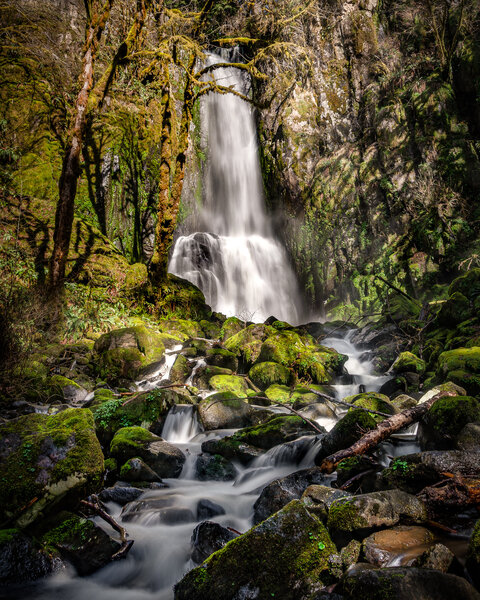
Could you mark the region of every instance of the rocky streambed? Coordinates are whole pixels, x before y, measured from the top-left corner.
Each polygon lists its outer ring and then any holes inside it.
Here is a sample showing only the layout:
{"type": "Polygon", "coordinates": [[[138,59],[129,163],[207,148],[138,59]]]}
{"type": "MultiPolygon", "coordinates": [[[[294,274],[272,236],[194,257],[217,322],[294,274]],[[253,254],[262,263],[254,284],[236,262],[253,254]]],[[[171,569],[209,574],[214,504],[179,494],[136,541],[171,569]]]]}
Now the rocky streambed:
{"type": "Polygon", "coordinates": [[[4,598],[75,599],[214,599],[427,598],[479,598],[480,527],[478,523],[480,406],[474,386],[480,367],[475,361],[476,346],[445,351],[435,356],[436,372],[427,373],[428,362],[398,345],[392,326],[356,328],[344,324],[312,323],[299,328],[271,319],[260,325],[214,315],[211,321],[163,321],[156,332],[143,326],[114,331],[99,338],[93,347],[77,346],[33,360],[35,390],[10,406],[0,430],[1,490],[0,576],[4,598]],[[388,417],[423,402],[441,390],[451,394],[436,401],[418,424],[399,432],[369,452],[343,460],[330,476],[319,467],[325,457],[349,446],[388,417]],[[454,371],[462,360],[463,380],[454,371]]]}

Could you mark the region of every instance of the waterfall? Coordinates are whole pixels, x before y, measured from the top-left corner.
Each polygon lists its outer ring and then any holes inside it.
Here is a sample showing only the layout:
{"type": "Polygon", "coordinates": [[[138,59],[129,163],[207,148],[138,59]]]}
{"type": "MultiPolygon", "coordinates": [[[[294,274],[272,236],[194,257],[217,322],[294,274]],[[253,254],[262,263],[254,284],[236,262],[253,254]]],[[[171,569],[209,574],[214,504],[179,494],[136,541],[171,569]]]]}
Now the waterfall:
{"type": "MultiPolygon", "coordinates": [[[[275,237],[265,208],[255,125],[252,108],[247,102],[232,94],[210,93],[202,99],[202,125],[205,130],[208,148],[203,207],[200,216],[201,230],[181,237],[176,241],[168,271],[192,282],[201,289],[213,310],[259,322],[272,315],[295,324],[299,322],[301,301],[297,282],[284,248],[275,237]]],[[[214,71],[215,81],[224,86],[231,86],[237,91],[247,94],[249,80],[244,73],[234,68],[219,68],[214,71]]],[[[207,64],[225,62],[224,58],[210,54],[207,64]]]]}

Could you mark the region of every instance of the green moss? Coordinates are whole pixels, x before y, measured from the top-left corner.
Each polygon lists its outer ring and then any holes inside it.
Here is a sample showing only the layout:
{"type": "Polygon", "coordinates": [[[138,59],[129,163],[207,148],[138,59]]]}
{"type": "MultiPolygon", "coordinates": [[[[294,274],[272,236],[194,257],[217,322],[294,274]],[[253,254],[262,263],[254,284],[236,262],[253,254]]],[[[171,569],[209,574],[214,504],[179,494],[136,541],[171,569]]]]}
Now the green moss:
{"type": "Polygon", "coordinates": [[[367,520],[359,515],[358,510],[352,500],[340,498],[342,499],[335,500],[330,507],[327,520],[327,528],[331,531],[339,530],[342,531],[356,531],[354,530],[365,528],[368,524],[367,520]]]}
{"type": "Polygon", "coordinates": [[[132,290],[140,288],[146,285],[148,281],[148,271],[146,265],[140,263],[136,263],[129,266],[125,272],[125,276],[124,287],[128,290],[132,290]]]}
{"type": "Polygon", "coordinates": [[[437,376],[443,380],[447,379],[465,388],[467,392],[473,395],[480,393],[480,347],[474,347],[468,348],[459,348],[441,353],[438,359],[437,376]]]}
{"type": "Polygon", "coordinates": [[[254,365],[249,372],[249,377],[257,387],[264,390],[273,384],[288,385],[291,379],[291,372],[285,367],[276,363],[270,362],[262,362],[254,365]]]}
{"type": "Polygon", "coordinates": [[[220,391],[228,391],[234,393],[237,397],[242,398],[247,397],[248,385],[244,378],[242,377],[231,375],[215,375],[209,379],[209,388],[220,391]]]}
{"type": "Polygon", "coordinates": [[[241,330],[237,333],[225,340],[225,347],[246,363],[247,365],[251,365],[258,360],[263,341],[272,333],[276,331],[272,327],[261,324],[253,324],[241,330]]]}
{"type": "Polygon", "coordinates": [[[244,328],[244,324],[241,320],[236,317],[230,317],[225,320],[222,326],[220,332],[220,337],[222,341],[225,341],[233,336],[239,332],[244,328]]]}
{"type": "Polygon", "coordinates": [[[54,550],[63,545],[67,545],[74,550],[79,548],[88,542],[96,532],[96,525],[87,519],[79,517],[71,513],[63,513],[60,516],[61,523],[57,526],[50,530],[42,537],[41,541],[43,545],[54,550]]]}
{"type": "Polygon", "coordinates": [[[308,426],[305,420],[295,415],[281,416],[273,418],[266,422],[239,430],[231,438],[232,442],[245,443],[263,449],[268,449],[279,444],[283,443],[304,435],[313,433],[312,429],[308,426]]]}
{"type": "Polygon", "coordinates": [[[110,452],[112,455],[123,456],[127,454],[130,456],[137,451],[143,449],[145,445],[158,439],[159,438],[143,427],[134,426],[132,427],[125,427],[118,430],[115,435],[110,445],[110,452]]]}
{"type": "Polygon", "coordinates": [[[455,291],[441,306],[436,318],[436,322],[441,326],[451,327],[456,324],[459,324],[471,318],[475,314],[468,299],[461,292],[455,291]]]}
{"type": "Polygon", "coordinates": [[[439,398],[423,418],[426,425],[432,428],[439,439],[446,437],[452,438],[459,433],[467,423],[475,422],[480,420],[480,403],[476,398],[465,396],[439,398]]]}
{"type": "Polygon", "coordinates": [[[473,301],[480,296],[480,268],[473,268],[453,281],[448,290],[449,296],[452,296],[458,292],[471,301],[473,301]]]}
{"type": "MultiPolygon", "coordinates": [[[[363,393],[344,398],[344,401],[352,404],[353,407],[362,408],[383,413],[391,416],[397,412],[394,406],[390,401],[387,396],[377,393],[363,393]]],[[[372,418],[378,423],[387,418],[380,415],[371,414],[372,418]]],[[[355,410],[353,408],[349,410],[355,410]]]]}
{"type": "Polygon", "coordinates": [[[14,528],[10,528],[12,529],[4,529],[0,530],[0,545],[12,541],[19,532],[19,530],[14,528]]]}
{"type": "Polygon", "coordinates": [[[405,351],[407,352],[402,352],[392,366],[391,369],[393,373],[398,374],[409,372],[417,373],[421,375],[425,372],[426,366],[425,361],[419,358],[415,354],[405,351]]]}

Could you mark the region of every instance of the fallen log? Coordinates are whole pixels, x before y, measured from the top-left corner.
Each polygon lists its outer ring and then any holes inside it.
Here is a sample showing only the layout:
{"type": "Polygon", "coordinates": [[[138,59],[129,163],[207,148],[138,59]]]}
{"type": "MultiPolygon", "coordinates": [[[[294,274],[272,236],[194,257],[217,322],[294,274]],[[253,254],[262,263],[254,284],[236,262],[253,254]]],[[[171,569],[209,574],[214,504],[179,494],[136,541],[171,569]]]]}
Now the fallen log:
{"type": "Polygon", "coordinates": [[[370,450],[399,430],[411,424],[416,422],[432,407],[435,402],[441,398],[449,396],[456,396],[455,392],[446,392],[440,392],[428,400],[419,405],[392,416],[379,423],[376,428],[368,432],[364,435],[356,442],[348,448],[337,452],[325,458],[319,467],[322,472],[327,473],[332,473],[340,461],[354,456],[361,455],[370,450]]]}

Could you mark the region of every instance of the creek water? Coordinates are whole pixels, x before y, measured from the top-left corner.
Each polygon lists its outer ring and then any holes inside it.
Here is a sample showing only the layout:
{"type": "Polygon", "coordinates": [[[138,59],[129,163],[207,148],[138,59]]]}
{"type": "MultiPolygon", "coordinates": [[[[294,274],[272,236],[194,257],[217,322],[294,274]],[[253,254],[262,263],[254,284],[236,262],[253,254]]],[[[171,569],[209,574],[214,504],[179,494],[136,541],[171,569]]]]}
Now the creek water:
{"type": "MultiPolygon", "coordinates": [[[[223,95],[212,93],[202,99],[202,125],[207,142],[207,155],[203,205],[199,217],[201,230],[179,238],[175,243],[169,266],[169,271],[192,282],[200,288],[212,309],[228,315],[236,315],[246,320],[260,322],[272,315],[296,325],[302,317],[300,308],[302,304],[297,281],[284,248],[275,237],[265,206],[258,151],[257,136],[252,107],[245,101],[232,94],[223,95]]],[[[216,82],[244,94],[248,93],[249,80],[240,70],[232,68],[218,68],[213,72],[216,82]]],[[[207,65],[225,62],[227,56],[212,55],[208,57],[207,65]]]]}
{"type": "MultiPolygon", "coordinates": [[[[209,519],[244,533],[252,526],[253,506],[264,486],[276,479],[303,468],[312,467],[319,442],[316,435],[307,436],[300,441],[305,445],[300,463],[288,444],[275,447],[256,459],[247,467],[235,464],[237,473],[233,482],[199,481],[195,474],[195,462],[201,451],[201,445],[204,440],[233,434],[234,430],[201,431],[193,406],[177,405],[170,410],[163,428],[162,437],[180,448],[188,456],[179,479],[164,479],[168,487],[148,490],[138,499],[122,508],[112,502],[107,505],[112,515],[123,524],[134,544],[126,559],[112,563],[91,576],[78,578],[72,570],[64,570],[50,577],[24,594],[20,592],[8,598],[34,598],[41,600],[84,600],[89,597],[98,600],[173,600],[173,585],[190,569],[196,566],[191,559],[191,536],[196,525],[204,519],[197,516],[198,502],[208,500],[222,507],[225,513],[209,519]]],[[[371,362],[362,360],[360,351],[350,342],[348,333],[345,338],[329,338],[321,342],[350,356],[346,365],[354,384],[333,386],[338,398],[359,391],[359,385],[365,385],[375,392],[382,384],[385,378],[372,375],[371,362]]],[[[316,421],[330,429],[334,424],[336,419],[327,420],[320,418],[316,421]]],[[[111,534],[116,535],[102,520],[95,521],[111,534]]],[[[203,358],[199,358],[198,363],[203,365],[203,358]]]]}

